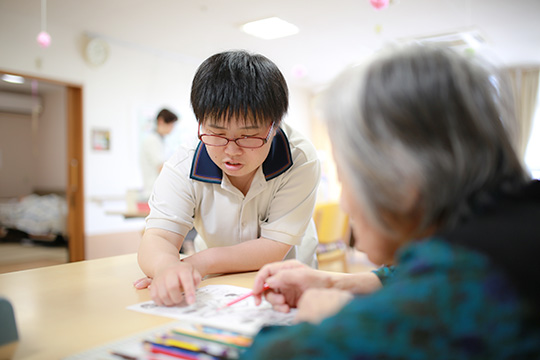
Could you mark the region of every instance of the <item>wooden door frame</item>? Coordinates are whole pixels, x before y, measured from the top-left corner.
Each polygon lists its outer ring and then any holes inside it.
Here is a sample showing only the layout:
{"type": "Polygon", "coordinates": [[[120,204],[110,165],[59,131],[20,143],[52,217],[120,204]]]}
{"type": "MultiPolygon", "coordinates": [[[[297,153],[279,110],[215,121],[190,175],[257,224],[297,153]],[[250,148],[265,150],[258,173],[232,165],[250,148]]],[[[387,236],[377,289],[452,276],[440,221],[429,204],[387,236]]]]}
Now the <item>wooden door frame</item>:
{"type": "Polygon", "coordinates": [[[81,86],[67,85],[67,155],[68,179],[66,193],[66,198],[68,202],[68,211],[67,228],[69,243],[69,262],[85,260],[85,254],[84,193],[84,174],[83,119],[83,91],[81,86]]]}
{"type": "Polygon", "coordinates": [[[70,262],[80,261],[85,259],[84,188],[84,162],[83,109],[83,89],[81,85],[74,84],[47,78],[33,76],[29,75],[0,69],[0,74],[9,74],[21,76],[27,79],[31,79],[51,84],[63,86],[66,90],[66,117],[67,137],[66,142],[67,146],[66,151],[67,184],[66,189],[66,198],[68,210],[67,223],[67,227],[69,258],[70,262]]]}

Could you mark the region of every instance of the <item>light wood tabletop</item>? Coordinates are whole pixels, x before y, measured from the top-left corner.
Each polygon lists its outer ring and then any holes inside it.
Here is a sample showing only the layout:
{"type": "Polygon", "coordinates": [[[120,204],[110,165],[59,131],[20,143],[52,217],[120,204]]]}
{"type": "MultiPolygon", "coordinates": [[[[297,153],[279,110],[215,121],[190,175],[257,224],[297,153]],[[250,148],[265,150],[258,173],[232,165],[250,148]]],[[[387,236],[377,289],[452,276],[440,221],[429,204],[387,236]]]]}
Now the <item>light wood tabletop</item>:
{"type": "MultiPolygon", "coordinates": [[[[131,283],[144,276],[137,263],[136,254],[131,254],[107,258],[77,262],[29,270],[0,274],[0,296],[7,298],[13,304],[19,336],[19,340],[13,359],[60,359],[69,355],[170,322],[176,320],[126,310],[127,306],[150,300],[149,290],[136,290],[131,283]]],[[[207,278],[199,285],[222,284],[241,286],[251,288],[255,277],[255,271],[207,278]]]]}

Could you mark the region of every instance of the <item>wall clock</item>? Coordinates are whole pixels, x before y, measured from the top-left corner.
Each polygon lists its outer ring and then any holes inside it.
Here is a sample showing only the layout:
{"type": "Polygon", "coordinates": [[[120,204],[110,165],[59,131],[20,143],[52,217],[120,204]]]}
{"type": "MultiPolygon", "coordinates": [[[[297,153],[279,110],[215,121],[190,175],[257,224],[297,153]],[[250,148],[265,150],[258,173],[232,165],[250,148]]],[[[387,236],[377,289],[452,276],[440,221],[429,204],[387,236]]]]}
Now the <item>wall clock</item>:
{"type": "Polygon", "coordinates": [[[95,66],[99,66],[105,63],[108,58],[109,54],[109,47],[106,41],[102,39],[98,38],[92,38],[87,44],[85,50],[85,58],[91,65],[95,66]]]}

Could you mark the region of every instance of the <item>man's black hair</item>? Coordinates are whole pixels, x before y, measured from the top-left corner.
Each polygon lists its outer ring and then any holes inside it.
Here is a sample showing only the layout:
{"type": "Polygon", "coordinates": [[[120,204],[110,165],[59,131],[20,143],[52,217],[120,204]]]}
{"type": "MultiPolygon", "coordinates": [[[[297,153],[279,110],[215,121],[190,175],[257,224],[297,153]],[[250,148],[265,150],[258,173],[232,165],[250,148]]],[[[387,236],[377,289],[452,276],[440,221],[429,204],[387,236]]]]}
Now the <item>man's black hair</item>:
{"type": "Polygon", "coordinates": [[[218,53],[208,58],[200,65],[193,79],[191,93],[191,104],[198,122],[204,122],[211,119],[219,123],[228,124],[232,119],[240,121],[248,121],[260,126],[267,125],[274,120],[278,126],[288,109],[288,90],[286,82],[281,72],[273,62],[261,54],[251,54],[243,50],[218,53]]]}

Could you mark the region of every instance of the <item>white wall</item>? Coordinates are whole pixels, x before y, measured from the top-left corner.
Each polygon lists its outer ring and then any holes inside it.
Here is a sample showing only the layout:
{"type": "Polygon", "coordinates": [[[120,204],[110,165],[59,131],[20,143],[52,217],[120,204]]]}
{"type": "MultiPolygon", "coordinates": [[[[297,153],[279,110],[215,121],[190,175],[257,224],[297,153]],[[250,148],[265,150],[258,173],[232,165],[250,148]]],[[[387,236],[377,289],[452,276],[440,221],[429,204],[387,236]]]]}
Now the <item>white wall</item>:
{"type": "Polygon", "coordinates": [[[31,139],[31,116],[27,115],[22,115],[4,114],[0,113],[0,197],[17,197],[30,194],[33,188],[32,158],[31,139]]]}
{"type": "Polygon", "coordinates": [[[65,102],[66,93],[64,87],[40,96],[43,107],[41,112],[37,116],[5,113],[0,113],[0,197],[19,197],[27,195],[37,190],[54,191],[64,191],[67,183],[66,160],[66,125],[65,102]]]}
{"type": "Polygon", "coordinates": [[[39,121],[37,125],[37,134],[32,141],[33,157],[33,167],[34,177],[33,182],[34,190],[38,189],[45,190],[57,190],[64,191],[67,185],[67,175],[66,162],[67,156],[66,111],[66,92],[64,88],[60,88],[53,92],[49,92],[42,97],[43,109],[39,117],[39,121]]]}
{"type": "Polygon", "coordinates": [[[189,89],[194,66],[170,61],[133,49],[111,44],[111,57],[102,67],[87,70],[89,76],[84,81],[84,102],[86,144],[85,153],[86,192],[88,196],[105,196],[123,194],[129,188],[136,188],[141,186],[138,162],[138,141],[141,119],[154,120],[158,110],[165,106],[178,113],[184,122],[194,122],[189,106],[189,89]],[[111,151],[97,151],[92,149],[89,137],[93,128],[108,129],[111,133],[111,151]],[[95,173],[99,168],[99,174],[95,173]]]}
{"type": "MultiPolygon", "coordinates": [[[[87,64],[82,54],[86,38],[83,33],[88,30],[72,27],[56,22],[48,24],[48,31],[52,36],[52,44],[48,49],[41,49],[34,40],[40,29],[39,19],[23,17],[19,14],[3,11],[0,16],[0,69],[63,81],[83,86],[85,185],[85,198],[120,198],[125,195],[127,190],[139,188],[142,184],[138,163],[138,141],[142,124],[153,119],[160,108],[166,106],[180,115],[181,121],[175,133],[179,142],[186,141],[196,134],[196,125],[189,103],[189,94],[192,77],[198,65],[197,61],[187,61],[175,57],[160,55],[141,48],[109,39],[110,56],[106,63],[98,68],[87,64]],[[111,147],[109,151],[92,150],[91,135],[93,129],[111,130],[111,147]]],[[[308,94],[304,90],[291,87],[290,115],[286,121],[309,134],[309,123],[307,105],[308,94]]],[[[93,211],[87,213],[86,226],[87,233],[108,231],[126,230],[125,223],[115,217],[107,224],[92,218],[93,211]],[[99,222],[99,230],[93,227],[99,222]]],[[[46,185],[49,174],[46,169],[37,168],[46,185]]],[[[4,159],[12,154],[2,154],[4,159]]],[[[176,140],[169,139],[173,146],[176,140]]]]}

